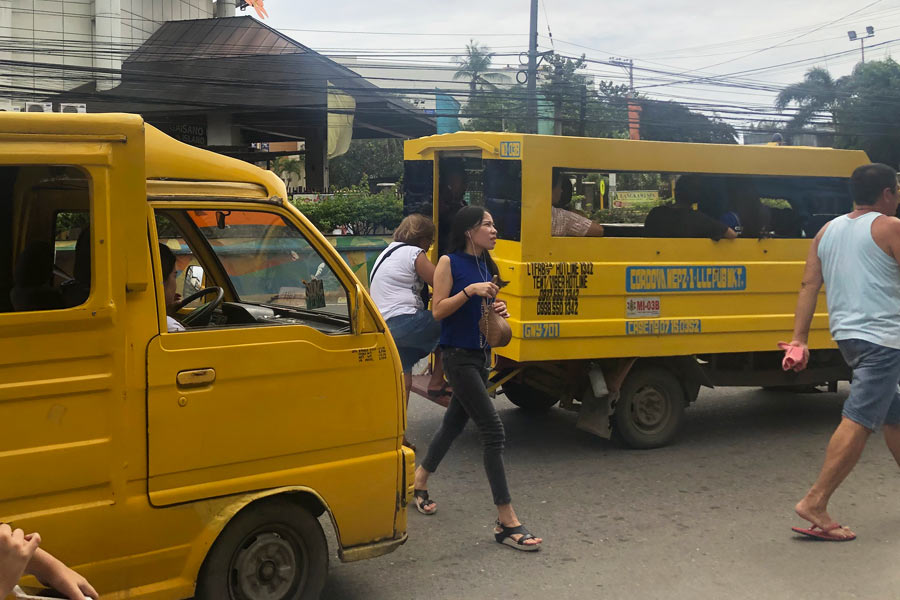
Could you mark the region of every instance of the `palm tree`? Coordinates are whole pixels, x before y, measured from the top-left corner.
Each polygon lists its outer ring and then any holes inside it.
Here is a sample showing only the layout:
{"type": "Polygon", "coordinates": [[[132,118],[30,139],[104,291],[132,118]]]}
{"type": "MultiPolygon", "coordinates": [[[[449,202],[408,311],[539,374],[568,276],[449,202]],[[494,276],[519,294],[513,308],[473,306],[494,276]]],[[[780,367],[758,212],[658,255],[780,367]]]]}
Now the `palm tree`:
{"type": "Polygon", "coordinates": [[[480,46],[477,42],[471,41],[466,47],[466,55],[454,57],[459,68],[453,76],[453,80],[468,79],[470,90],[470,96],[476,93],[478,86],[486,86],[492,89],[496,89],[494,82],[502,82],[507,80],[506,76],[500,73],[490,71],[493,54],[488,46],[480,46]]]}
{"type": "Polygon", "coordinates": [[[835,112],[844,97],[849,78],[843,77],[835,80],[825,68],[815,66],[806,73],[802,82],[793,84],[783,89],[776,98],[775,105],[779,112],[784,110],[789,104],[795,103],[798,107],[797,111],[788,123],[788,130],[798,130],[812,121],[818,113],[829,112],[834,123],[835,119],[835,112]]]}
{"type": "Polygon", "coordinates": [[[289,156],[276,158],[272,165],[271,171],[275,172],[285,183],[289,188],[295,177],[298,183],[303,180],[304,170],[304,162],[297,157],[289,156]]]}

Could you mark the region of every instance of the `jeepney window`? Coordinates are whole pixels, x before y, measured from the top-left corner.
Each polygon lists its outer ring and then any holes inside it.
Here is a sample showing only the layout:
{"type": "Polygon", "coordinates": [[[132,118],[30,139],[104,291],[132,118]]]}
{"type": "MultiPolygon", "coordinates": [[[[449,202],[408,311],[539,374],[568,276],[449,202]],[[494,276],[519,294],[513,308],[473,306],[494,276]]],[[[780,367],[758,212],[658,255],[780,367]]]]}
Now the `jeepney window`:
{"type": "Polygon", "coordinates": [[[521,161],[512,160],[489,159],[484,161],[484,169],[483,173],[484,189],[483,193],[484,207],[493,216],[499,239],[515,241],[521,241],[521,218],[522,210],[521,193],[522,189],[521,176],[521,161]]]}
{"type": "Polygon", "coordinates": [[[606,237],[707,237],[697,232],[716,228],[698,226],[694,232],[688,231],[670,218],[650,217],[650,212],[659,207],[681,206],[699,213],[691,221],[721,224],[733,229],[741,237],[755,238],[764,237],[796,238],[813,237],[828,220],[853,209],[847,178],[698,173],[583,170],[555,168],[553,198],[561,195],[566,209],[602,225],[606,237]],[[571,189],[570,194],[559,192],[559,187],[571,189]],[[646,228],[649,216],[654,225],[646,228]],[[565,183],[559,186],[560,176],[565,183]]]}
{"type": "Polygon", "coordinates": [[[433,214],[433,160],[406,160],[404,165],[403,190],[404,216],[411,214],[422,214],[431,218],[433,214]]]}
{"type": "Polygon", "coordinates": [[[66,309],[86,303],[92,290],[90,188],[88,175],[77,167],[36,165],[0,168],[0,295],[0,312],[21,312],[66,309]]]}
{"type": "Polygon", "coordinates": [[[555,168],[552,173],[550,226],[552,235],[560,237],[599,237],[605,234],[603,226],[593,220],[594,210],[597,205],[596,190],[599,177],[595,174],[587,174],[566,169],[555,168]]]}

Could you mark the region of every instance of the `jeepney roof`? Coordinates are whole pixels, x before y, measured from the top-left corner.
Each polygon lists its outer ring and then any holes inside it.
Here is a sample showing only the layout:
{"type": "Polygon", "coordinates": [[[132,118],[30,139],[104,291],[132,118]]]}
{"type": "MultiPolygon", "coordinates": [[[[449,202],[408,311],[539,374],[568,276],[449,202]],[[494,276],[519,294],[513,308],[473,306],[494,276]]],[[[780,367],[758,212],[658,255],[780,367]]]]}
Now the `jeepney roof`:
{"type": "Polygon", "coordinates": [[[435,152],[449,152],[480,151],[483,158],[516,159],[536,158],[540,162],[578,169],[643,170],[661,170],[673,172],[695,172],[813,176],[849,176],[855,167],[870,162],[864,151],[802,146],[782,146],[696,143],[545,135],[495,132],[472,132],[467,131],[428,136],[404,142],[405,160],[433,159],[435,152]]]}

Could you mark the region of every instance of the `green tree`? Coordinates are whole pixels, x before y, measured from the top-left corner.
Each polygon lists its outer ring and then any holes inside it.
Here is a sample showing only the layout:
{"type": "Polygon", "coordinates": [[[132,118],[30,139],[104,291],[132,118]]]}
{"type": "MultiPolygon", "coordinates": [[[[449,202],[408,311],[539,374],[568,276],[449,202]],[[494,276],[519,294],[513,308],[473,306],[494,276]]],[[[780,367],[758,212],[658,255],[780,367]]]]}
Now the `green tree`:
{"type": "Polygon", "coordinates": [[[554,110],[555,126],[554,134],[559,135],[575,135],[578,131],[572,131],[573,127],[577,130],[580,119],[580,112],[583,96],[586,92],[587,81],[583,75],[577,72],[585,67],[585,54],[577,59],[572,59],[556,54],[550,54],[544,57],[545,62],[540,68],[539,76],[544,80],[540,87],[542,94],[552,105],[554,110]]]}
{"type": "Polygon", "coordinates": [[[524,132],[528,131],[527,126],[525,96],[524,86],[517,84],[509,88],[493,90],[480,90],[470,97],[461,116],[468,119],[462,128],[471,131],[489,131],[524,132]]]}
{"type": "Polygon", "coordinates": [[[394,191],[388,190],[374,195],[369,192],[368,178],[364,176],[359,184],[343,189],[314,201],[302,199],[292,202],[322,233],[330,234],[335,229],[345,227],[352,235],[373,235],[380,228],[387,230],[393,229],[402,221],[403,202],[394,191]]]}
{"type": "Polygon", "coordinates": [[[470,91],[470,98],[474,97],[479,88],[486,87],[492,90],[498,89],[495,84],[507,81],[507,77],[503,74],[490,71],[492,60],[494,55],[487,46],[482,46],[471,40],[466,46],[466,55],[454,57],[458,67],[453,77],[454,80],[464,79],[468,80],[470,91]]]}
{"type": "Polygon", "coordinates": [[[332,187],[337,189],[350,188],[359,184],[364,177],[375,179],[399,179],[403,173],[403,141],[395,138],[369,140],[353,140],[347,153],[332,160],[329,164],[329,179],[332,187]]]}
{"type": "Polygon", "coordinates": [[[889,58],[884,60],[857,64],[851,75],[834,80],[826,69],[816,68],[809,71],[802,82],[787,87],[776,99],[776,108],[782,110],[793,104],[797,105],[797,113],[788,124],[790,128],[796,129],[812,121],[816,115],[826,113],[830,115],[834,126],[836,147],[865,150],[873,161],[883,162],[896,168],[900,162],[900,76],[900,64],[889,58]]]}
{"type": "Polygon", "coordinates": [[[284,181],[286,186],[291,186],[292,181],[301,182],[304,177],[305,164],[302,160],[291,156],[277,157],[273,162],[271,170],[284,181]]]}
{"type": "Polygon", "coordinates": [[[864,150],[873,161],[887,163],[896,169],[900,163],[900,64],[891,59],[857,64],[844,88],[845,93],[839,98],[835,112],[836,146],[864,150]]]}
{"type": "Polygon", "coordinates": [[[844,89],[849,85],[849,78],[843,77],[835,80],[826,69],[819,67],[814,67],[805,74],[803,81],[788,86],[781,91],[776,98],[775,105],[779,113],[793,103],[797,106],[796,112],[788,123],[788,131],[798,131],[808,124],[818,115],[822,113],[829,113],[834,123],[835,112],[844,94],[844,89]]]}
{"type": "Polygon", "coordinates": [[[736,133],[733,127],[725,123],[691,111],[685,105],[672,101],[653,101],[641,98],[640,131],[641,139],[664,141],[736,144],[736,133]]]}

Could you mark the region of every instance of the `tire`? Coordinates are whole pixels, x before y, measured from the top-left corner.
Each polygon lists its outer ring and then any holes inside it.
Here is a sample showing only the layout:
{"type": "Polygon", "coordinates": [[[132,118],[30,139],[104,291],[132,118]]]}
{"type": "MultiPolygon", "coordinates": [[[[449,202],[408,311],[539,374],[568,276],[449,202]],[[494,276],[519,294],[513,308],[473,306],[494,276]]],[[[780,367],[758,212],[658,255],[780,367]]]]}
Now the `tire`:
{"type": "Polygon", "coordinates": [[[502,385],[502,389],[508,400],[523,410],[536,413],[545,412],[555,405],[559,400],[558,396],[553,396],[519,381],[509,380],[502,385]]]}
{"type": "Polygon", "coordinates": [[[206,557],[199,573],[195,598],[199,600],[314,600],[318,598],[325,584],[328,566],[328,551],[324,533],[317,519],[300,506],[284,498],[277,497],[260,501],[246,507],[233,518],[216,540],[206,557]]]}
{"type": "Polygon", "coordinates": [[[655,366],[647,366],[634,369],[627,377],[622,388],[614,415],[615,432],[618,438],[629,447],[637,449],[657,448],[669,444],[677,434],[684,420],[685,404],[684,388],[676,376],[667,369],[655,366]]]}

